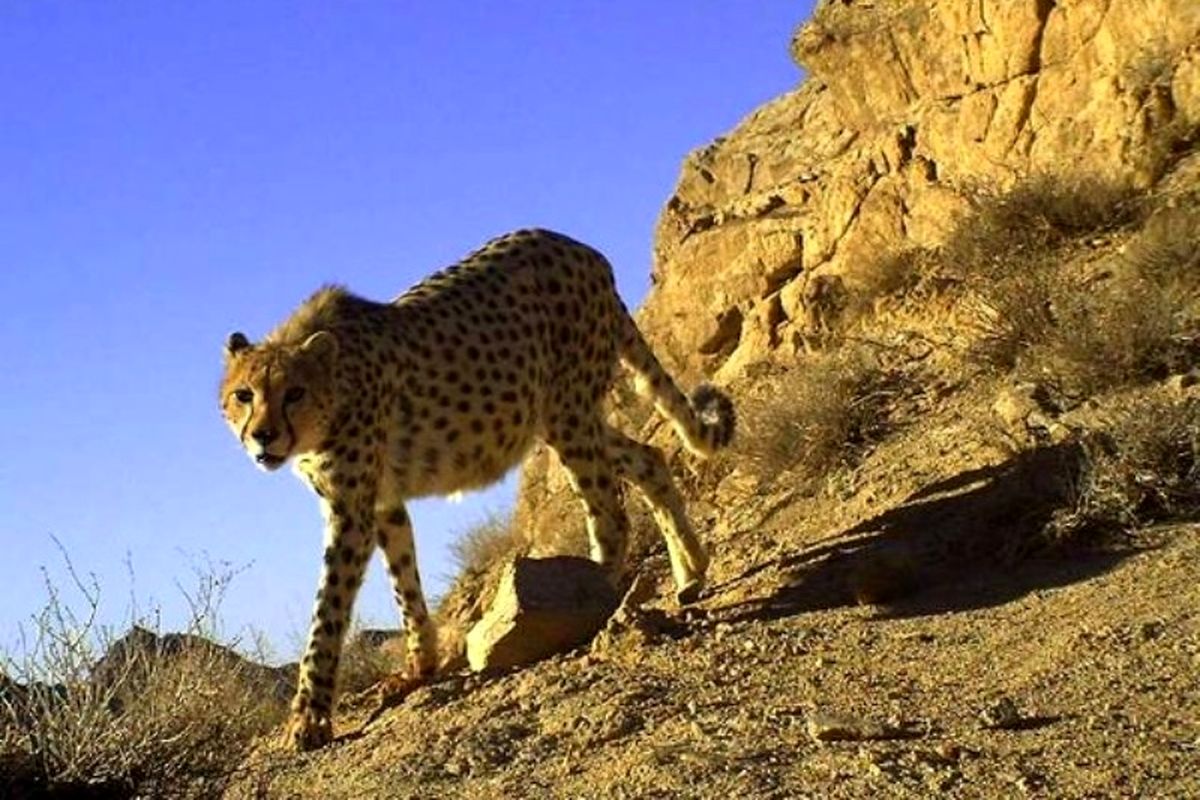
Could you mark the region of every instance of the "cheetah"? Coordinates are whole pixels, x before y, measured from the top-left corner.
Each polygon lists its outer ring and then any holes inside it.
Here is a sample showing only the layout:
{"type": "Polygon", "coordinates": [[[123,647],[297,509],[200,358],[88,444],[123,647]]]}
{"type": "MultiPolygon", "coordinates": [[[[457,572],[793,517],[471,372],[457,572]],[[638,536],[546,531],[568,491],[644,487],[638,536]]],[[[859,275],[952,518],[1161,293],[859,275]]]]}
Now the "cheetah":
{"type": "Polygon", "coordinates": [[[732,441],[735,411],[728,397],[705,383],[687,398],[657,361],[616,291],[611,265],[598,250],[546,230],[522,230],[494,239],[458,263],[428,277],[389,303],[369,301],[335,285],[321,288],[258,344],[236,331],[227,338],[220,398],[225,419],[253,461],[265,471],[276,470],[291,458],[295,472],[318,494],[325,522],[324,563],[285,740],[295,750],[318,748],[332,739],[331,712],[343,636],[371,553],[380,547],[405,624],[406,672],[414,681],[430,677],[437,667],[436,639],[414,557],[413,531],[405,500],[484,487],[501,479],[538,439],[555,451],[586,511],[591,557],[619,581],[626,557],[628,523],[619,498],[617,480],[633,484],[646,496],[663,535],[680,603],[696,600],[710,559],[692,528],[662,453],[608,426],[601,408],[622,361],[692,452],[707,456],[732,441]]]}

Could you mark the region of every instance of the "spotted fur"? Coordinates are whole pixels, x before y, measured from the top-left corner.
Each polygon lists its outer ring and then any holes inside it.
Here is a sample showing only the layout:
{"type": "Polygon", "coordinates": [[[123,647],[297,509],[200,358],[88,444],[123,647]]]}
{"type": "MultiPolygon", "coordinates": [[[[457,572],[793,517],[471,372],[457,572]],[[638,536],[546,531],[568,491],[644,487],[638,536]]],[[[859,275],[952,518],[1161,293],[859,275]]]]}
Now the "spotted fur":
{"type": "Polygon", "coordinates": [[[691,450],[704,455],[730,443],[735,417],[730,400],[710,386],[701,387],[689,401],[658,362],[617,294],[610,264],[595,250],[551,231],[524,230],[495,239],[457,264],[432,275],[390,303],[371,302],[336,286],[322,288],[258,345],[238,332],[228,337],[221,400],[227,422],[257,464],[271,471],[289,460],[320,497],[326,524],[324,566],[288,733],[291,745],[303,749],[324,745],[332,736],[330,720],[341,644],[367,561],[376,546],[382,551],[405,622],[410,674],[427,677],[436,667],[436,640],[420,584],[406,499],[445,494],[492,484],[518,463],[536,439],[554,448],[587,512],[592,557],[617,575],[625,563],[628,522],[618,500],[618,479],[634,484],[647,496],[662,530],[681,602],[696,598],[710,558],[688,522],[682,499],[660,452],[607,426],[601,410],[619,361],[625,361],[691,450]]]}

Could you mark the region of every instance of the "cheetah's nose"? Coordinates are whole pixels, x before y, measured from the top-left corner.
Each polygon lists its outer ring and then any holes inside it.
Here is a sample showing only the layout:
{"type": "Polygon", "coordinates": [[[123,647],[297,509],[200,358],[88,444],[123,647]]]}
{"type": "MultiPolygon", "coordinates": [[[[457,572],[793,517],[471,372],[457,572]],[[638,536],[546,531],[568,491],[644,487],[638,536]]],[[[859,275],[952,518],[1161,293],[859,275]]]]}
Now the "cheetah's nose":
{"type": "Polygon", "coordinates": [[[274,429],[263,428],[253,431],[250,437],[261,446],[265,447],[277,438],[278,434],[274,429]]]}

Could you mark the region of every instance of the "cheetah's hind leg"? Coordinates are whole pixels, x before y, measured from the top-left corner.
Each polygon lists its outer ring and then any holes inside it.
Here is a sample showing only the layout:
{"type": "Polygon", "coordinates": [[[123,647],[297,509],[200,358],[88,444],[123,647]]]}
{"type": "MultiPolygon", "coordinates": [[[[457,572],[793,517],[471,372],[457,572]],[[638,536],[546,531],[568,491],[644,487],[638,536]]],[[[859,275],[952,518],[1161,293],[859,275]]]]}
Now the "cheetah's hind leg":
{"type": "Polygon", "coordinates": [[[638,487],[650,506],[661,534],[666,543],[679,605],[688,605],[699,599],[709,562],[709,556],[703,544],[695,534],[687,515],[683,499],[675,483],[661,451],[655,447],[637,442],[614,428],[605,428],[605,443],[610,463],[620,478],[638,487]]]}
{"type": "Polygon", "coordinates": [[[628,544],[628,520],[621,504],[615,479],[616,475],[608,460],[603,438],[603,424],[597,416],[574,425],[566,421],[548,433],[547,444],[554,449],[567,473],[570,484],[586,509],[591,558],[605,569],[614,585],[619,585],[623,581],[628,544]]]}

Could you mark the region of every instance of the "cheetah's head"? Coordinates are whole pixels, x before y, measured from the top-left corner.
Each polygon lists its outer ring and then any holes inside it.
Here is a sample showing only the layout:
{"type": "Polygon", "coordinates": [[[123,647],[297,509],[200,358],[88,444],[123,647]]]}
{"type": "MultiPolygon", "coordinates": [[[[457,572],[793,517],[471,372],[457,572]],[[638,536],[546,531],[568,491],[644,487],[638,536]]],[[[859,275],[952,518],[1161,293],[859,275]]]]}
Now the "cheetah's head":
{"type": "Polygon", "coordinates": [[[253,345],[241,332],[230,334],[225,347],[225,371],[221,386],[221,404],[226,420],[252,459],[264,470],[276,470],[292,455],[314,450],[322,440],[334,407],[332,372],[337,353],[337,341],[332,333],[323,331],[312,334],[301,344],[267,342],[253,345]]]}

